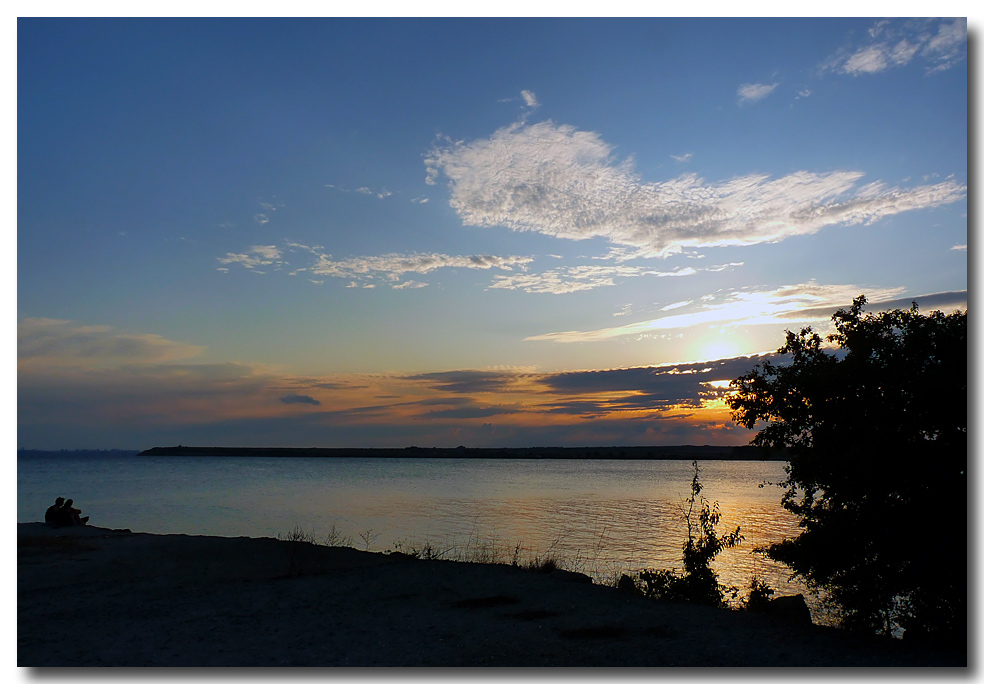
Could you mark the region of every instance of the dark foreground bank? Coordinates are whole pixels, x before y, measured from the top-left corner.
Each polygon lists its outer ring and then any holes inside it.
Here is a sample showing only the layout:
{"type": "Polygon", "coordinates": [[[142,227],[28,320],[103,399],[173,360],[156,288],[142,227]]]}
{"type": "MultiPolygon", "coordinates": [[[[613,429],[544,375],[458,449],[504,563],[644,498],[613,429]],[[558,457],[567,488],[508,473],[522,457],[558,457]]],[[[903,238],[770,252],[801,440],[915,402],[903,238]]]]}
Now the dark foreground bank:
{"type": "Polygon", "coordinates": [[[918,650],[890,640],[861,638],[829,628],[785,622],[778,618],[692,606],[663,604],[588,583],[566,573],[540,574],[505,566],[418,560],[399,554],[381,554],[268,539],[141,534],[97,528],[50,529],[39,523],[18,524],[18,666],[472,666],[733,667],[814,666],[865,667],[966,666],[964,653],[918,650]]]}

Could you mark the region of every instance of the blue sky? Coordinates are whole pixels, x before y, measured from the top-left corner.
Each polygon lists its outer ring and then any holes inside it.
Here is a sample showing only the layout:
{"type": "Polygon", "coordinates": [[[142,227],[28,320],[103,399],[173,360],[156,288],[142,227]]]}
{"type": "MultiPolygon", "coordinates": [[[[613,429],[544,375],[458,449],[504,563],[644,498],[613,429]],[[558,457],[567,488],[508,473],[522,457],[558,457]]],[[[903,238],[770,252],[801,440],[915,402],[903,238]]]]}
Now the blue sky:
{"type": "Polygon", "coordinates": [[[325,446],[482,446],[745,443],[751,435],[731,424],[721,398],[726,382],[781,345],[784,329],[826,328],[831,311],[865,293],[873,310],[919,302],[923,310],[967,308],[967,59],[966,20],[847,19],[89,19],[17,21],[17,200],[18,446],[24,448],[142,448],[170,444],[325,446]]]}

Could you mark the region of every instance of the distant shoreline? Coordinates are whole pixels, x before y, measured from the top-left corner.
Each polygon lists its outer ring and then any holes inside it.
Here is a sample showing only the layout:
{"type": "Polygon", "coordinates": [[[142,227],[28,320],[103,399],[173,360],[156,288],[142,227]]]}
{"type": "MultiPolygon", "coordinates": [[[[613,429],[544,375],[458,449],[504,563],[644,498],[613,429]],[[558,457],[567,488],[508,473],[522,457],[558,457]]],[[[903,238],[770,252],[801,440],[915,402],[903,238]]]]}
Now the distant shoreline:
{"type": "Polygon", "coordinates": [[[156,447],[140,452],[139,456],[205,457],[275,457],[352,458],[438,458],[471,459],[582,459],[615,460],[737,460],[788,461],[788,454],[783,450],[746,446],[690,446],[557,447],[503,448],[473,448],[461,446],[454,448],[425,447],[387,448],[335,448],[199,447],[178,445],[170,447],[156,447]]]}

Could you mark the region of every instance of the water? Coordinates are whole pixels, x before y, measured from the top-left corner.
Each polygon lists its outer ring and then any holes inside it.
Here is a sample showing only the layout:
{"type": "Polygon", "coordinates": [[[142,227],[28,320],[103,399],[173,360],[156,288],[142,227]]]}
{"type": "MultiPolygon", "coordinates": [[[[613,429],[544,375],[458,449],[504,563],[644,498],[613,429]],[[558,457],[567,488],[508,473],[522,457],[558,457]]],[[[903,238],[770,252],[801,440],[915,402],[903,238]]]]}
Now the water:
{"type": "MultiPolygon", "coordinates": [[[[681,546],[687,534],[682,505],[690,492],[692,465],[685,461],[429,459],[154,457],[45,455],[18,458],[18,522],[38,521],[56,496],[71,497],[95,525],[143,532],[282,537],[297,527],[322,539],[333,529],[354,546],[379,551],[428,545],[450,557],[510,562],[518,546],[521,561],[538,556],[556,556],[568,568],[585,572],[604,582],[644,568],[682,568],[681,546]]],[[[780,488],[759,484],[783,478],[783,463],[754,461],[705,461],[700,465],[705,497],[720,504],[719,535],[739,527],[746,540],[737,548],[723,551],[714,564],[722,582],[746,589],[752,576],[764,579],[780,594],[805,592],[802,584],[787,585],[789,571],[752,550],[797,533],[796,520],[779,506],[780,488]]]]}

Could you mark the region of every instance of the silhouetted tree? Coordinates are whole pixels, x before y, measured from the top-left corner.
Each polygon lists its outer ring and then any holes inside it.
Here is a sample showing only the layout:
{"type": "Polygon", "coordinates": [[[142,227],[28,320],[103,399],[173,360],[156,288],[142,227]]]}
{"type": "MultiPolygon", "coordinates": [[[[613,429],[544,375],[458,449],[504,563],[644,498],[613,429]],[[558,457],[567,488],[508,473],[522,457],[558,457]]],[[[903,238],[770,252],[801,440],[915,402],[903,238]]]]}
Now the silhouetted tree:
{"type": "Polygon", "coordinates": [[[914,301],[911,309],[861,314],[867,298],[860,296],[848,310],[838,310],[832,318],[837,332],[826,338],[840,349],[824,350],[821,338],[808,327],[797,334],[787,331],[785,344],[777,353],[792,357],[783,366],[766,362],[732,382],[729,403],[734,421],[750,429],[763,422],[765,426],[750,443],[758,446],[789,448],[782,505],[800,518],[801,534],[768,548],[768,555],[792,568],[815,588],[825,588],[841,608],[844,627],[886,634],[904,627],[904,638],[966,639],[967,555],[967,337],[965,312],[920,314],[914,301]]]}

